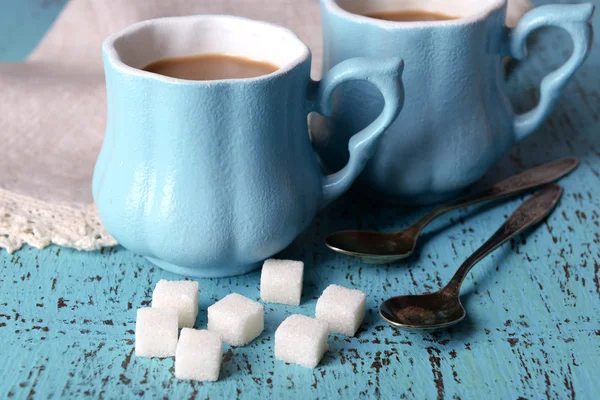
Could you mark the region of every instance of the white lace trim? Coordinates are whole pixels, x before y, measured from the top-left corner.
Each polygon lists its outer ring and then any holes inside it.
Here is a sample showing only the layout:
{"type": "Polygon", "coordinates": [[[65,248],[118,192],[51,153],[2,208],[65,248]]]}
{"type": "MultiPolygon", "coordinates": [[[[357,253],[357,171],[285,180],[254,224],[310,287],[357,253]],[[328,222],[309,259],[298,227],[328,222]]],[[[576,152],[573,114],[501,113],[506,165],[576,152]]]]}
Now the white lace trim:
{"type": "Polygon", "coordinates": [[[51,204],[31,197],[0,189],[0,248],[4,248],[10,253],[20,249],[25,243],[41,250],[51,244],[74,248],[78,250],[91,251],[97,250],[103,247],[109,247],[117,244],[116,240],[109,235],[104,228],[100,220],[97,209],[93,203],[79,208],[72,206],[51,204]]]}

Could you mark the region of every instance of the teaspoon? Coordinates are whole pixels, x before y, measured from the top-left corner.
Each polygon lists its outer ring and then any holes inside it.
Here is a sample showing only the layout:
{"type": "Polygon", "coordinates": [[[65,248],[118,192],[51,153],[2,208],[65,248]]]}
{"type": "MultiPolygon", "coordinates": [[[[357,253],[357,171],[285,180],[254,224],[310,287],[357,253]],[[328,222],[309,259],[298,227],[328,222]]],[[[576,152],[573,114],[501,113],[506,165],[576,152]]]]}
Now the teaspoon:
{"type": "Polygon", "coordinates": [[[407,330],[428,330],[448,327],[461,321],[465,317],[466,312],[460,301],[460,289],[464,279],[474,265],[509,239],[542,220],[554,209],[562,193],[562,187],[556,184],[551,184],[531,197],[520,206],[491,237],[462,264],[446,286],[436,292],[419,295],[407,295],[394,297],[387,300],[380,306],[380,316],[386,321],[396,327],[407,330]]]}
{"type": "Polygon", "coordinates": [[[372,264],[381,264],[390,263],[408,257],[413,253],[418,238],[423,228],[437,217],[449,211],[486,201],[494,200],[518,194],[552,182],[562,177],[577,167],[579,162],[576,158],[565,158],[538,166],[527,170],[504,180],[483,191],[432,210],[418,221],[406,229],[398,232],[386,233],[351,230],[334,232],[326,237],[325,242],[330,249],[346,255],[360,257],[362,261],[372,264]]]}

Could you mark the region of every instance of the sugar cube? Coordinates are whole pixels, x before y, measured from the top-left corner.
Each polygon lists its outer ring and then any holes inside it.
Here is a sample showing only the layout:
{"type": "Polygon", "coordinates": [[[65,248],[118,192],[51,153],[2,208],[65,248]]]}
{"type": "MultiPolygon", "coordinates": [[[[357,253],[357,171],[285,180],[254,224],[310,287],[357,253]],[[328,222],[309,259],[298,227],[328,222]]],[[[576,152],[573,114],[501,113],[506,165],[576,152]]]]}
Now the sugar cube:
{"type": "Polygon", "coordinates": [[[295,363],[308,368],[313,368],[317,366],[327,349],[327,342],[329,331],[327,322],[302,315],[296,314],[288,317],[280,324],[275,333],[274,340],[274,349],[276,359],[291,363],[295,363]]]}
{"type": "Polygon", "coordinates": [[[176,310],[170,309],[144,308],[139,308],[137,312],[135,336],[135,355],[142,357],[167,357],[175,355],[178,338],[178,318],[176,310]]]}
{"type": "Polygon", "coordinates": [[[343,334],[349,336],[354,336],[360,325],[364,319],[366,304],[366,296],[362,291],[350,289],[336,285],[329,285],[323,292],[316,305],[316,318],[327,321],[331,332],[343,334]]]}
{"type": "Polygon", "coordinates": [[[175,374],[176,378],[180,379],[202,381],[214,381],[218,380],[222,357],[222,340],[219,333],[206,330],[199,330],[188,328],[183,328],[177,345],[175,359],[175,374]]]}
{"type": "Polygon", "coordinates": [[[302,291],[304,263],[301,261],[268,259],[263,264],[260,283],[260,296],[263,301],[267,302],[292,305],[299,305],[302,291]]]}
{"type": "Polygon", "coordinates": [[[264,328],[264,310],[261,304],[236,293],[231,293],[208,308],[208,330],[214,331],[220,333],[224,341],[234,346],[241,346],[247,344],[260,335],[264,328]]]}
{"type": "Polygon", "coordinates": [[[194,281],[174,281],[160,280],[156,285],[152,297],[152,308],[176,309],[178,313],[178,328],[189,327],[193,327],[198,313],[198,282],[194,281]]]}

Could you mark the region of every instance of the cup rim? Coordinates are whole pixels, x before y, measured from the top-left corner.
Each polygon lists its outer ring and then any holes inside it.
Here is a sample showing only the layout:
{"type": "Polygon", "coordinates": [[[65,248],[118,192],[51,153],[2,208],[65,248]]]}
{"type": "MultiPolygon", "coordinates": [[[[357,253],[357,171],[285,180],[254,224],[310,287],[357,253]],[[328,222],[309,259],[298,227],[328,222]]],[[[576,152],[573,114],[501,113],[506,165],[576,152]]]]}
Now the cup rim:
{"type": "Polygon", "coordinates": [[[338,0],[322,0],[326,7],[336,13],[340,14],[346,18],[362,24],[367,23],[382,26],[388,29],[399,29],[404,28],[427,27],[456,26],[472,24],[487,19],[490,15],[506,6],[508,0],[491,0],[489,6],[481,11],[459,18],[450,20],[428,21],[392,21],[375,19],[362,15],[353,13],[343,8],[338,4],[338,0]]]}
{"type": "Polygon", "coordinates": [[[121,30],[107,37],[102,44],[102,50],[114,69],[124,73],[167,83],[200,86],[214,86],[226,84],[245,84],[271,80],[287,73],[296,68],[310,58],[311,52],[307,45],[291,30],[276,24],[242,17],[218,14],[204,14],[200,15],[165,17],[145,20],[132,24],[121,30]],[[283,35],[287,35],[298,42],[301,48],[299,55],[271,73],[249,78],[222,79],[212,80],[191,80],[171,77],[147,71],[133,67],[123,62],[114,45],[117,40],[132,34],[140,29],[152,24],[186,21],[195,21],[212,20],[229,21],[253,24],[278,30],[283,35]]]}

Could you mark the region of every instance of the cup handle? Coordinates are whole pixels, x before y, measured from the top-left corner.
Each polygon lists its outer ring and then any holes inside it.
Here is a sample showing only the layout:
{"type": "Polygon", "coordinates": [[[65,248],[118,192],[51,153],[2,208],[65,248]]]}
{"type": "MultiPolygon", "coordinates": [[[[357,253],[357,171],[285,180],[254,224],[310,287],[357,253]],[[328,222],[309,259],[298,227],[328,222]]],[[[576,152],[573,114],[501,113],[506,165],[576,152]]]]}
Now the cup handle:
{"type": "Polygon", "coordinates": [[[321,207],[325,206],[337,198],[347,190],[362,171],[368,161],[374,154],[377,145],[383,133],[394,121],[402,109],[404,98],[404,91],[401,78],[404,67],[403,59],[396,57],[387,58],[355,58],[346,60],[333,67],[320,82],[314,82],[316,95],[312,109],[327,117],[331,117],[332,107],[332,95],[336,88],[343,83],[352,80],[365,80],[375,85],[382,94],[385,102],[382,112],[374,121],[365,128],[351,137],[348,146],[350,155],[348,163],[340,170],[330,175],[323,176],[323,198],[321,207]]]}
{"type": "Polygon", "coordinates": [[[594,6],[588,3],[573,5],[549,5],[537,7],[527,13],[510,33],[509,44],[509,51],[514,58],[523,59],[526,55],[526,40],[530,33],[542,27],[553,26],[562,28],[570,34],[574,46],[572,54],[568,60],[559,68],[545,76],[541,82],[539,104],[530,111],[516,116],[514,123],[515,140],[519,141],[523,139],[539,127],[548,116],[556,104],[564,88],[572,76],[585,60],[590,52],[593,39],[593,29],[590,21],[594,11],[594,6]]]}

